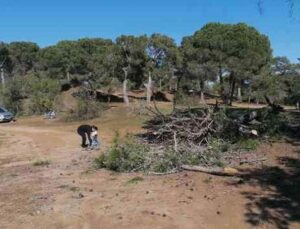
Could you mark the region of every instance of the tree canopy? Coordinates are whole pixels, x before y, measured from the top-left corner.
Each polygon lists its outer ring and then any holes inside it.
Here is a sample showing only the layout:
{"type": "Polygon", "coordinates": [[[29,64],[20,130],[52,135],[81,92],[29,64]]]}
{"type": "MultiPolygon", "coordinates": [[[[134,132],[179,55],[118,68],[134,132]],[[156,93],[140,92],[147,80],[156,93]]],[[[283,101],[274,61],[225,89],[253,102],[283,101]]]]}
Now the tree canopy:
{"type": "MultiPolygon", "coordinates": [[[[93,87],[111,91],[117,90],[126,77],[129,83],[129,87],[133,89],[140,89],[144,87],[149,75],[153,80],[153,84],[161,90],[168,90],[174,79],[182,82],[189,91],[200,91],[203,98],[205,93],[219,94],[229,105],[235,96],[241,99],[261,100],[264,93],[270,93],[275,100],[277,94],[280,101],[293,102],[298,99],[298,87],[299,65],[293,64],[285,57],[272,57],[272,51],[269,39],[255,28],[243,23],[234,24],[208,23],[192,35],[183,38],[181,44],[177,45],[173,38],[162,34],[155,33],[149,36],[145,35],[138,36],[124,35],[117,37],[115,41],[109,39],[95,38],[87,38],[70,41],[63,40],[54,45],[43,48],[32,42],[24,42],[0,43],[0,61],[3,65],[5,76],[8,81],[19,77],[24,78],[25,82],[35,79],[57,81],[46,85],[57,85],[57,82],[68,81],[75,79],[81,81],[87,80],[93,87]]],[[[6,91],[11,87],[21,85],[17,83],[8,85],[6,91]]],[[[22,96],[28,97],[30,93],[22,91],[22,96]]]]}

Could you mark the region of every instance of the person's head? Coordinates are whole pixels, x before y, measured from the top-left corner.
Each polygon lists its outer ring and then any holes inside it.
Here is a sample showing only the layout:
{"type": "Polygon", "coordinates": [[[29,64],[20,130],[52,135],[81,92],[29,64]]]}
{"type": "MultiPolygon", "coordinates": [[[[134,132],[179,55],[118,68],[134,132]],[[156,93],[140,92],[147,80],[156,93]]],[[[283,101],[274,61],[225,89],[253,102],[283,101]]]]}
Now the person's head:
{"type": "Polygon", "coordinates": [[[98,129],[98,127],[94,125],[93,124],[92,129],[93,131],[97,131],[98,129]]]}

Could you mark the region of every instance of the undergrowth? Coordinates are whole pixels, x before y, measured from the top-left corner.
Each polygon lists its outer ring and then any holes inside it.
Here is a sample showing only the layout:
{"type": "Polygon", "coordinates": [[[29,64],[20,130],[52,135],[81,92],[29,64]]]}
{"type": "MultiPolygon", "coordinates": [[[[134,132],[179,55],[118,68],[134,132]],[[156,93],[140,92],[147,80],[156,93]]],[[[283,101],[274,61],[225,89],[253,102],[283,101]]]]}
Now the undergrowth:
{"type": "Polygon", "coordinates": [[[248,124],[248,130],[257,130],[258,137],[241,133],[239,129],[242,124],[238,120],[242,112],[248,112],[243,110],[229,110],[224,109],[214,114],[214,120],[216,124],[216,130],[215,134],[209,135],[206,144],[198,145],[188,142],[183,143],[179,142],[176,148],[171,144],[154,144],[137,137],[128,135],[122,139],[117,133],[111,147],[107,152],[95,159],[95,164],[96,168],[104,168],[118,172],[166,173],[180,171],[182,165],[199,165],[209,167],[215,166],[224,167],[231,162],[226,158],[234,158],[239,152],[255,151],[259,146],[261,141],[265,140],[267,136],[284,136],[288,131],[288,123],[284,115],[279,113],[274,115],[270,109],[263,109],[259,111],[256,124],[248,124]]]}

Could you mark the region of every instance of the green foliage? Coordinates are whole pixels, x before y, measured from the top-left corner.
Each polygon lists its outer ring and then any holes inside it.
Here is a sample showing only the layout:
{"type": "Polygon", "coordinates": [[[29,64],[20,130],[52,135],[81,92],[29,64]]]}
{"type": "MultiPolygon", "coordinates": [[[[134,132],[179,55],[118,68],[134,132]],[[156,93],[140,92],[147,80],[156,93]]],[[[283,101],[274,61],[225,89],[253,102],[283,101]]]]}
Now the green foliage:
{"type": "Polygon", "coordinates": [[[80,121],[87,120],[95,118],[100,117],[104,109],[105,110],[106,109],[106,105],[90,99],[79,98],[77,102],[77,106],[74,109],[70,110],[64,115],[63,119],[66,121],[72,122],[73,121],[80,121]]]}
{"type": "Polygon", "coordinates": [[[38,160],[34,162],[33,165],[34,166],[47,166],[51,164],[51,161],[49,160],[38,160]]]}
{"type": "Polygon", "coordinates": [[[220,93],[224,96],[230,97],[231,102],[236,84],[243,84],[245,80],[250,80],[253,75],[259,75],[262,69],[269,66],[272,52],[269,39],[265,36],[261,34],[254,28],[242,23],[236,24],[230,24],[210,23],[206,25],[192,36],[183,38],[182,47],[185,58],[185,68],[188,77],[198,77],[199,80],[203,82],[207,81],[211,76],[215,76],[217,71],[222,85],[220,93]],[[223,75],[225,71],[228,75],[223,75]],[[225,85],[228,89],[224,90],[225,85]],[[229,79],[223,80],[224,77],[229,79]],[[227,85],[224,83],[228,81],[227,85]]]}
{"type": "MultiPolygon", "coordinates": [[[[7,84],[7,88],[1,92],[1,102],[10,109],[19,114],[25,113],[29,114],[40,113],[53,108],[53,101],[59,92],[59,81],[67,83],[73,80],[79,84],[88,82],[91,89],[100,89],[112,93],[119,89],[124,79],[124,68],[128,73],[129,89],[138,89],[143,88],[150,72],[155,87],[161,86],[162,90],[168,90],[171,83],[178,83],[178,90],[184,86],[195,91],[208,92],[207,82],[214,82],[213,89],[220,94],[226,102],[236,93],[235,88],[239,87],[243,89],[244,99],[264,101],[264,93],[268,95],[273,101],[294,104],[300,100],[299,65],[293,64],[285,57],[276,57],[271,61],[272,54],[269,39],[254,28],[243,23],[233,24],[209,23],[190,36],[183,38],[182,43],[179,47],[172,38],[162,34],[155,33],[150,36],[120,36],[115,41],[99,38],[91,39],[87,38],[70,41],[63,40],[52,46],[41,48],[36,44],[31,42],[13,42],[9,44],[0,43],[0,63],[5,59],[3,66],[7,84]]],[[[179,104],[193,105],[198,103],[196,96],[189,97],[182,95],[188,91],[184,90],[176,94],[176,99],[179,104]]],[[[78,108],[79,113],[86,108],[78,108]]]]}
{"type": "Polygon", "coordinates": [[[22,101],[25,97],[26,99],[25,79],[21,78],[14,78],[12,79],[6,83],[5,87],[2,87],[0,91],[0,100],[2,105],[7,109],[17,115],[22,113],[23,109],[23,105],[22,101]]]}
{"type": "Polygon", "coordinates": [[[288,134],[289,130],[289,122],[285,114],[281,113],[274,113],[271,109],[268,108],[264,109],[260,112],[260,119],[258,120],[264,120],[261,125],[258,126],[258,129],[259,133],[276,138],[277,137],[281,137],[284,135],[288,134]]]}
{"type": "Polygon", "coordinates": [[[29,103],[27,108],[24,109],[30,114],[41,114],[45,112],[53,109],[54,105],[54,100],[55,98],[58,94],[60,90],[60,86],[58,81],[40,76],[38,75],[30,75],[32,76],[27,76],[26,81],[25,88],[26,94],[29,99],[29,103]]]}
{"type": "Polygon", "coordinates": [[[23,76],[27,74],[27,73],[35,68],[39,67],[37,63],[38,61],[38,57],[39,47],[37,44],[30,42],[13,42],[8,45],[8,46],[10,58],[12,62],[13,68],[12,74],[15,75],[19,76],[23,76]]]}
{"type": "Polygon", "coordinates": [[[131,179],[128,181],[127,180],[127,184],[136,184],[143,181],[144,179],[142,177],[136,176],[138,177],[135,177],[131,179]]]}
{"type": "Polygon", "coordinates": [[[128,172],[137,171],[141,170],[145,161],[145,153],[150,149],[142,144],[137,144],[132,137],[128,137],[122,140],[119,137],[119,135],[116,135],[113,141],[113,145],[107,153],[102,155],[95,160],[96,168],[106,168],[114,171],[121,172],[128,172]]]}
{"type": "Polygon", "coordinates": [[[242,139],[238,141],[235,145],[235,147],[236,147],[241,150],[252,151],[256,150],[260,144],[258,140],[256,139],[250,139],[242,138],[242,139]]]}
{"type": "Polygon", "coordinates": [[[95,166],[97,169],[104,168],[119,172],[150,172],[165,173],[179,169],[181,164],[195,165],[216,166],[224,166],[223,156],[228,148],[227,143],[214,139],[209,143],[209,147],[203,153],[203,149],[194,149],[180,146],[177,152],[172,148],[167,147],[163,150],[155,148],[151,148],[148,144],[142,144],[136,139],[131,136],[128,136],[122,139],[117,134],[113,141],[112,146],[107,153],[103,154],[95,159],[95,166]]]}

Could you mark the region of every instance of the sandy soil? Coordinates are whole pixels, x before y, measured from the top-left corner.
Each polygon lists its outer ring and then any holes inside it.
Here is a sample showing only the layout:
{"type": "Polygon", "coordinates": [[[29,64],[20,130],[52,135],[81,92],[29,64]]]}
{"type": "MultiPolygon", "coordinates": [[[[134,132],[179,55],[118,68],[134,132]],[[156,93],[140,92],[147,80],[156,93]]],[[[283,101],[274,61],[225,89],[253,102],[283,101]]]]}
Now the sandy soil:
{"type": "MultiPolygon", "coordinates": [[[[142,174],[119,174],[104,170],[92,171],[92,165],[93,159],[102,152],[96,151],[85,151],[80,148],[80,139],[75,130],[79,123],[67,124],[56,121],[43,120],[39,117],[22,119],[15,123],[0,124],[0,228],[103,228],[125,228],[132,229],[151,228],[190,229],[213,228],[300,228],[299,196],[294,192],[299,190],[300,180],[296,177],[288,181],[299,182],[290,187],[288,183],[282,188],[276,180],[285,179],[288,172],[294,175],[295,167],[287,163],[291,161],[299,162],[300,146],[284,143],[264,146],[259,150],[263,154],[267,153],[268,160],[264,166],[259,166],[241,178],[233,178],[219,177],[198,173],[182,173],[165,176],[146,176],[142,174]],[[34,166],[33,163],[39,160],[49,160],[50,164],[46,166],[34,166]],[[262,178],[262,174],[278,175],[274,182],[262,178]],[[142,177],[142,181],[134,183],[128,181],[137,176],[142,177]],[[299,189],[289,189],[295,186],[299,189]]],[[[103,119],[94,121],[100,128],[100,135],[105,149],[109,145],[115,130],[119,130],[123,133],[139,131],[142,120],[117,110],[107,115],[103,119]]]]}

